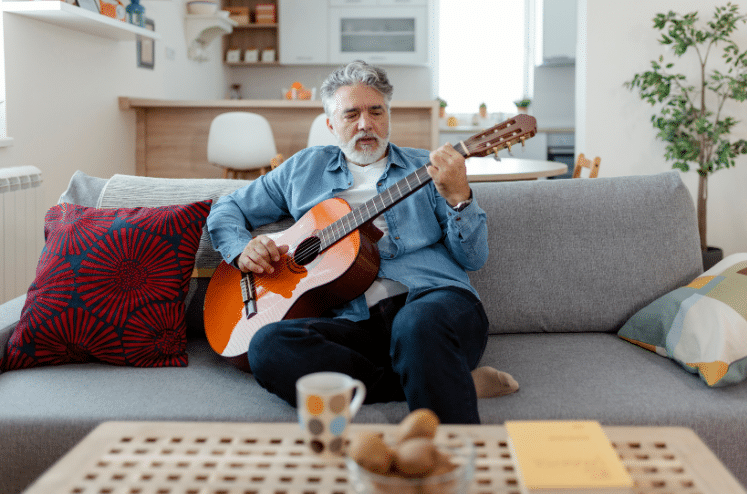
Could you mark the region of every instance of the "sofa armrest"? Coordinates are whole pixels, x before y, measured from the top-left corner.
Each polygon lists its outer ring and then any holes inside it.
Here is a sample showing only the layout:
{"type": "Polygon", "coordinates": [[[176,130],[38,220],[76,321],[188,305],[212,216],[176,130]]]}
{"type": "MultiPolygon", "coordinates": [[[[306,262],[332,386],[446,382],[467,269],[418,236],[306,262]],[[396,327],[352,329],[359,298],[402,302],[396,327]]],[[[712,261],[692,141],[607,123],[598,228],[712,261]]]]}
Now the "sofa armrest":
{"type": "Polygon", "coordinates": [[[26,300],[26,295],[24,294],[0,305],[0,356],[5,353],[7,342],[16,326],[20,320],[21,313],[26,300]]]}

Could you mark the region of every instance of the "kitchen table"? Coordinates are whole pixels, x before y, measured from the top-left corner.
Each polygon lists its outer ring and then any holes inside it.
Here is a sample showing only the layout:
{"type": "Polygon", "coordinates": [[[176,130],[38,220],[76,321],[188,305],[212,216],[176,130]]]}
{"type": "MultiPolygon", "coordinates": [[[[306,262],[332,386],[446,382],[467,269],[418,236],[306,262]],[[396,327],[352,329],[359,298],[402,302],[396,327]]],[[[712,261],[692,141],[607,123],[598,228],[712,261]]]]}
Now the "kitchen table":
{"type": "Polygon", "coordinates": [[[473,157],[467,159],[467,174],[469,182],[485,182],[531,180],[561,175],[567,172],[568,168],[566,164],[554,161],[537,160],[510,158],[501,158],[499,162],[491,156],[486,157],[473,157]]]}

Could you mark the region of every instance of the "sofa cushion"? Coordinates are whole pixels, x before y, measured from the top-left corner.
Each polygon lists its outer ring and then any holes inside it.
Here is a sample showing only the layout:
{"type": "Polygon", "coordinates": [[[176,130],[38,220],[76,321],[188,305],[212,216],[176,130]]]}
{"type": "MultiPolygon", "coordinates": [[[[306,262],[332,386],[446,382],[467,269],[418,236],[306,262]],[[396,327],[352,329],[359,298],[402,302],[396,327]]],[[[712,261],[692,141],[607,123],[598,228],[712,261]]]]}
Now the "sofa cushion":
{"type": "MultiPolygon", "coordinates": [[[[107,181],[99,197],[98,207],[105,208],[112,208],[153,207],[180,204],[187,204],[208,199],[214,200],[250,183],[246,180],[218,179],[172,179],[123,175],[117,174],[107,181]]],[[[213,247],[206,229],[204,229],[196,256],[195,264],[196,270],[195,275],[202,277],[210,277],[213,270],[222,259],[213,247]]]]}
{"type": "Polygon", "coordinates": [[[79,170],[72,175],[68,187],[59,198],[58,203],[65,203],[93,207],[97,207],[101,193],[107,183],[107,179],[90,176],[79,170]]]}
{"type": "Polygon", "coordinates": [[[690,281],[702,272],[702,261],[693,201],[678,172],[672,171],[656,175],[501,183],[471,183],[479,204],[488,214],[489,259],[482,269],[469,275],[483,301],[494,333],[563,332],[616,332],[636,312],[660,296],[690,281]]]}
{"type": "Polygon", "coordinates": [[[709,386],[720,386],[743,381],[747,375],[747,254],[736,254],[726,258],[686,286],[677,289],[661,297],[637,313],[618,332],[619,336],[642,347],[675,360],[690,372],[699,374],[709,386]]]}
{"type": "MultiPolygon", "coordinates": [[[[99,195],[97,205],[106,208],[133,207],[151,207],[175,204],[182,204],[209,199],[215,200],[248,184],[251,181],[228,179],[191,179],[147,177],[116,174],[106,182],[99,195]]],[[[214,249],[206,228],[204,228],[196,255],[195,268],[186,301],[188,338],[205,338],[203,311],[205,296],[210,278],[214,270],[222,260],[221,255],[214,249]]],[[[253,230],[253,235],[275,232],[290,227],[294,222],[291,219],[267,225],[253,230]]]]}
{"type": "Polygon", "coordinates": [[[5,355],[0,364],[4,370],[96,360],[112,364],[145,367],[187,365],[184,302],[201,232],[210,209],[210,200],[187,205],[156,208],[100,209],[61,203],[49,210],[45,219],[45,245],[18,324],[9,339],[5,355]]]}

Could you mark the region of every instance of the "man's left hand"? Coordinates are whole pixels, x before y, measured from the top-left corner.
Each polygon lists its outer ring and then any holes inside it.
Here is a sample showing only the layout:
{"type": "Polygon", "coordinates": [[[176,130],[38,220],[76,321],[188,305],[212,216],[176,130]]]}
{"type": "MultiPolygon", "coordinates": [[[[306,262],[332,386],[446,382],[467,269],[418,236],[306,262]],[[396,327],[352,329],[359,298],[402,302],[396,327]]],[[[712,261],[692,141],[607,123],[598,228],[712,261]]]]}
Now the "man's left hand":
{"type": "Polygon", "coordinates": [[[467,180],[465,158],[450,144],[446,144],[430,153],[430,159],[431,165],[426,170],[431,177],[440,195],[446,199],[447,203],[453,207],[461,202],[469,199],[470,195],[470,188],[467,180]]]}

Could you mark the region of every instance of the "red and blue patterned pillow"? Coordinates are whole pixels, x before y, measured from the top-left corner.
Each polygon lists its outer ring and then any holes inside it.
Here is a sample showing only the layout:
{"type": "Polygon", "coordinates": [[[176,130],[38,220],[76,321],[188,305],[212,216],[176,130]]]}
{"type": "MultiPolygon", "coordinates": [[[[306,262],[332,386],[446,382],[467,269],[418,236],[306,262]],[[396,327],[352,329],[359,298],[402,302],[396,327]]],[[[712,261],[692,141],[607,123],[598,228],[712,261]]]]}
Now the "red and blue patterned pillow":
{"type": "Polygon", "coordinates": [[[95,362],[142,367],[187,366],[185,310],[184,303],[203,227],[210,209],[211,200],[191,204],[151,208],[99,209],[62,203],[50,209],[45,218],[45,245],[18,324],[8,342],[6,354],[0,361],[0,369],[7,370],[70,363],[95,362]]]}

